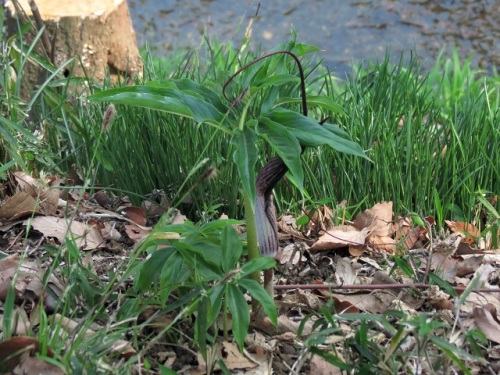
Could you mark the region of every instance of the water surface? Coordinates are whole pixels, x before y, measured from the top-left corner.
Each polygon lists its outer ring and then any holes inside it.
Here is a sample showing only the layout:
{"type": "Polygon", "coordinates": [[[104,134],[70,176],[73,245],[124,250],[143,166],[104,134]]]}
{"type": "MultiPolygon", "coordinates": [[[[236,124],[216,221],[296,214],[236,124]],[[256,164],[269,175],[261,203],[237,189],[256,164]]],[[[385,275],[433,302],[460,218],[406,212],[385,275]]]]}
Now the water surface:
{"type": "Polygon", "coordinates": [[[170,50],[195,48],[201,43],[203,32],[221,42],[234,41],[235,45],[241,42],[248,24],[252,23],[252,45],[260,44],[265,51],[291,39],[290,31],[293,24],[298,36],[298,41],[318,46],[324,51],[320,55],[329,67],[342,75],[351,65],[363,60],[381,59],[389,47],[395,60],[402,51],[408,56],[411,50],[416,51],[425,66],[431,66],[442,48],[456,47],[464,60],[470,53],[474,53],[473,65],[489,71],[500,64],[500,0],[391,0],[272,0],[259,2],[240,0],[128,0],[139,44],[149,43],[158,55],[166,56],[170,50]]]}

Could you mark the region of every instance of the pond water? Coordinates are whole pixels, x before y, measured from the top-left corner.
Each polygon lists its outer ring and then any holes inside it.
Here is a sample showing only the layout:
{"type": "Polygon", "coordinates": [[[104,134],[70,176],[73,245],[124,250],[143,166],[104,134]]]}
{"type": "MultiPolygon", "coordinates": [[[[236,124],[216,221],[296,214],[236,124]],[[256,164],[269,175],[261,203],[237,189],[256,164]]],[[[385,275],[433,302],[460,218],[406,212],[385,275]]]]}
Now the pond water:
{"type": "Polygon", "coordinates": [[[148,42],[157,55],[165,56],[172,50],[195,48],[200,45],[203,33],[221,42],[233,41],[237,46],[241,41],[248,25],[252,23],[252,45],[261,45],[263,50],[268,50],[283,42],[290,40],[292,24],[296,31],[298,41],[318,46],[324,51],[320,54],[327,66],[342,75],[361,60],[382,59],[389,47],[394,60],[398,59],[401,52],[408,56],[411,50],[416,52],[425,67],[433,66],[440,49],[456,47],[464,60],[470,53],[474,53],[473,65],[489,71],[500,65],[500,0],[307,0],[238,1],[230,0],[128,0],[129,5],[139,45],[148,42]]]}

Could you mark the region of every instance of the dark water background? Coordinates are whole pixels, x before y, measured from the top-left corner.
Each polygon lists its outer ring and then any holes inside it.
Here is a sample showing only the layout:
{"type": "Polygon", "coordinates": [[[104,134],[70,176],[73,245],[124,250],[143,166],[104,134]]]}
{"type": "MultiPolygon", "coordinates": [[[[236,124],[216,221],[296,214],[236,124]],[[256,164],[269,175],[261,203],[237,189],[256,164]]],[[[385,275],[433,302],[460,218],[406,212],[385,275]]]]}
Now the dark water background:
{"type": "Polygon", "coordinates": [[[233,41],[237,45],[241,42],[248,24],[253,19],[251,46],[261,45],[265,51],[291,39],[290,31],[292,24],[298,35],[298,41],[318,46],[324,51],[320,55],[328,66],[340,75],[349,70],[351,65],[363,60],[381,59],[389,47],[394,61],[398,60],[401,51],[408,57],[411,49],[421,58],[423,66],[432,67],[440,50],[445,47],[449,51],[455,46],[463,59],[474,53],[473,65],[490,72],[500,65],[500,0],[402,0],[270,0],[261,2],[245,0],[128,0],[139,44],[149,43],[157,56],[167,56],[171,50],[195,48],[200,45],[203,33],[221,42],[233,41]]]}

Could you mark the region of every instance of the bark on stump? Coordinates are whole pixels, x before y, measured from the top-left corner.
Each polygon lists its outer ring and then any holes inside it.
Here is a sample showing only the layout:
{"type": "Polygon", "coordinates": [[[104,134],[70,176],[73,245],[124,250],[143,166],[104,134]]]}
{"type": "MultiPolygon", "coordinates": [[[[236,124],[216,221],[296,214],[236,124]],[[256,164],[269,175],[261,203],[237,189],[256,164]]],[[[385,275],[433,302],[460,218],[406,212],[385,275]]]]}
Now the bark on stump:
{"type": "MultiPolygon", "coordinates": [[[[108,70],[113,79],[119,75],[131,77],[142,73],[142,62],[137,46],[135,34],[126,0],[37,0],[35,1],[46,29],[46,43],[39,42],[36,50],[52,60],[55,65],[59,66],[71,58],[76,57],[71,73],[75,77],[87,76],[101,81],[106,75],[108,70]],[[53,50],[53,57],[47,49],[47,40],[50,40],[50,50],[53,50]]],[[[18,26],[16,20],[17,14],[13,4],[11,0],[7,4],[6,24],[9,35],[16,34],[18,26]]],[[[45,73],[40,67],[32,65],[24,72],[25,76],[32,85],[43,82],[46,78],[45,73]]],[[[20,0],[19,2],[23,10],[30,19],[34,19],[28,0],[20,0]]],[[[36,36],[36,29],[31,33],[36,36]]],[[[70,73],[68,68],[65,74],[70,73]]]]}

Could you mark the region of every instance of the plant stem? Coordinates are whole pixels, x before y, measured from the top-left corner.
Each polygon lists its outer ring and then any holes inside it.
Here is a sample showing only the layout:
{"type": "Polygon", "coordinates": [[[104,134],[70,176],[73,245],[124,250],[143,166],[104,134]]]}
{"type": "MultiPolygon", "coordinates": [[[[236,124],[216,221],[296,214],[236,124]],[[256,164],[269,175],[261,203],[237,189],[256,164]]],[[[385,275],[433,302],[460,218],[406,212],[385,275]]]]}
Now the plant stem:
{"type": "MultiPolygon", "coordinates": [[[[248,256],[249,260],[255,259],[259,257],[260,253],[258,248],[257,235],[253,205],[251,200],[246,192],[244,192],[244,196],[245,218],[246,226],[247,240],[248,256]]],[[[260,272],[255,272],[251,274],[251,278],[256,281],[260,284],[260,272]]],[[[252,304],[255,305],[255,300],[253,300],[252,304]]]]}

